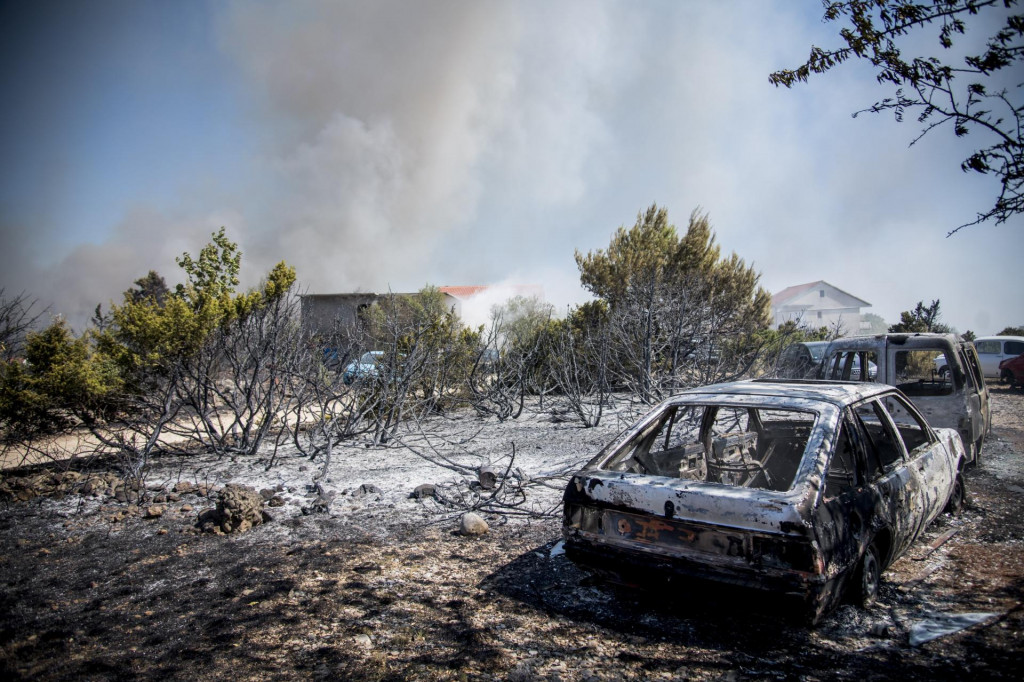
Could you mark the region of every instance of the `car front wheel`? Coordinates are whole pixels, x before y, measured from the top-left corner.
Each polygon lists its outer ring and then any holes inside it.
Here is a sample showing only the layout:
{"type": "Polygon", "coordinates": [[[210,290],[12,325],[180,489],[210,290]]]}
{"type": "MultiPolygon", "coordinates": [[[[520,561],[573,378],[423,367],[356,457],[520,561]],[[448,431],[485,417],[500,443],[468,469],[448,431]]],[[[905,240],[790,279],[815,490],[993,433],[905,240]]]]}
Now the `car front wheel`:
{"type": "Polygon", "coordinates": [[[1005,369],[1001,371],[1000,378],[1000,383],[1008,383],[1012,385],[1014,382],[1014,376],[1010,370],[1005,369]]]}

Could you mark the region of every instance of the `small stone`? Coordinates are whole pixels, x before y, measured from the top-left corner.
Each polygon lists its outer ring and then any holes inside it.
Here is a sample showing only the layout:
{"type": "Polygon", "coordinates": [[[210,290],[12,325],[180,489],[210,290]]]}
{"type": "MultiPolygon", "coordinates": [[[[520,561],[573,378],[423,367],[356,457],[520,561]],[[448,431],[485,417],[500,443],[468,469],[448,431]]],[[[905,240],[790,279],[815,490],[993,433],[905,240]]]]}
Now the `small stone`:
{"type": "Polygon", "coordinates": [[[146,508],[145,518],[150,519],[160,518],[164,515],[165,511],[165,507],[161,505],[153,505],[146,508]]]}
{"type": "Polygon", "coordinates": [[[363,484],[355,491],[354,491],[352,496],[355,498],[361,498],[372,495],[380,496],[381,492],[379,488],[372,484],[363,484]]]}
{"type": "Polygon", "coordinates": [[[890,634],[890,628],[889,624],[882,622],[876,622],[871,627],[869,632],[872,637],[879,638],[888,638],[890,634]]]}
{"type": "Polygon", "coordinates": [[[410,495],[410,499],[419,499],[432,498],[436,496],[436,487],[431,484],[423,484],[416,487],[410,495]]]}
{"type": "Polygon", "coordinates": [[[166,528],[162,528],[158,530],[157,534],[160,535],[164,535],[168,534],[168,530],[166,528]]]}
{"type": "Polygon", "coordinates": [[[488,532],[489,527],[485,520],[479,515],[473,512],[468,512],[461,516],[459,533],[466,536],[477,536],[482,535],[488,532]]]}
{"type": "Polygon", "coordinates": [[[352,638],[354,643],[358,646],[365,649],[369,649],[373,647],[373,642],[370,636],[365,634],[356,635],[352,638]]]}
{"type": "Polygon", "coordinates": [[[192,512],[194,508],[193,507],[193,506],[189,504],[185,504],[181,506],[180,511],[185,513],[192,512]]]}

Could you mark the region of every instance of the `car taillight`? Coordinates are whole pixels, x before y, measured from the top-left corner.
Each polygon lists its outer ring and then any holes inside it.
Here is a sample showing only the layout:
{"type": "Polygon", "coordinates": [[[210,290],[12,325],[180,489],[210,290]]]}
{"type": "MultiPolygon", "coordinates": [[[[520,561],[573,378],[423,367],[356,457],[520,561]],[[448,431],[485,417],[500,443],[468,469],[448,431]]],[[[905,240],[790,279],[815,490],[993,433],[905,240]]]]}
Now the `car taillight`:
{"type": "Polygon", "coordinates": [[[789,537],[777,537],[755,536],[753,540],[753,560],[765,566],[779,568],[789,568],[802,571],[824,572],[824,565],[819,553],[814,552],[810,544],[801,539],[789,537]]]}
{"type": "Polygon", "coordinates": [[[564,520],[563,524],[567,527],[575,529],[579,529],[581,527],[582,515],[582,506],[566,503],[564,507],[564,520]]]}

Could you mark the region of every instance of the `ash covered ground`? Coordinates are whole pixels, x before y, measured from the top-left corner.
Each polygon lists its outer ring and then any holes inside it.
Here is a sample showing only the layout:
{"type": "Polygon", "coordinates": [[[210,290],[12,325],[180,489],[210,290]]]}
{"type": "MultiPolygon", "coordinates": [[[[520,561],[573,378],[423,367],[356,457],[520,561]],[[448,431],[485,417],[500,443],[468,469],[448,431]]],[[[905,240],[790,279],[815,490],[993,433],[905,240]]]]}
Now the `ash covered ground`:
{"type": "MultiPolygon", "coordinates": [[[[310,486],[321,466],[284,449],[260,461],[168,456],[154,463],[141,507],[103,494],[44,495],[0,503],[0,676],[4,679],[508,679],[512,680],[831,679],[1019,679],[1024,639],[1024,392],[991,383],[994,431],[986,445],[983,464],[966,476],[971,504],[961,518],[941,517],[911,551],[886,571],[879,601],[867,611],[844,605],[812,631],[790,617],[785,604],[726,589],[623,590],[596,581],[570,563],[560,551],[560,475],[586,462],[631,418],[627,411],[607,416],[599,429],[584,429],[539,413],[500,423],[465,414],[433,424],[423,433],[402,435],[404,445],[380,450],[356,441],[338,449],[319,491],[310,486]],[[472,470],[486,464],[528,483],[526,499],[508,497],[510,514],[490,515],[490,532],[475,538],[456,534],[458,510],[433,500],[408,497],[418,484],[432,484],[449,500],[469,499],[472,470]],[[197,517],[214,506],[217,489],[231,482],[267,491],[269,521],[244,533],[220,535],[198,533],[197,517]],[[910,644],[923,625],[964,614],[983,614],[981,622],[922,644],[910,644]],[[329,496],[326,512],[314,503],[329,496]],[[929,545],[952,532],[934,551],[929,545]]],[[[38,469],[2,472],[6,482],[41,475],[38,469]]]]}

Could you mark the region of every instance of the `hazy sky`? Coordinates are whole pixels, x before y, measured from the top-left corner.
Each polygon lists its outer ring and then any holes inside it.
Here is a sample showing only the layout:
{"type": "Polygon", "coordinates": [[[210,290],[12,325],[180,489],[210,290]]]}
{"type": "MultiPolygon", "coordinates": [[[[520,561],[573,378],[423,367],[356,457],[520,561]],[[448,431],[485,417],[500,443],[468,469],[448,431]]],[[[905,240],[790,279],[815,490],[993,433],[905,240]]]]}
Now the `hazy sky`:
{"type": "MultiPolygon", "coordinates": [[[[539,283],[558,306],[584,300],[572,252],[606,247],[613,231],[656,201],[682,231],[695,208],[708,212],[721,245],[756,265],[769,292],[821,278],[871,303],[871,311],[891,322],[919,300],[941,299],[944,322],[985,335],[1024,321],[1024,219],[946,233],[992,205],[996,181],[960,171],[959,164],[984,138],[975,134],[959,141],[944,128],[907,148],[920,129],[912,117],[898,125],[890,115],[850,115],[890,94],[863,64],[850,63],[790,91],[769,85],[769,72],[803,62],[811,45],[835,46],[835,27],[821,23],[821,3],[786,0],[738,2],[397,1],[343,2],[339,0],[275,2],[0,0],[0,285],[9,295],[25,291],[80,326],[99,302],[117,301],[134,280],[154,268],[172,284],[181,278],[173,257],[200,249],[221,225],[243,250],[243,284],[252,285],[279,259],[296,266],[302,286],[312,293],[419,289],[425,285],[539,283]]],[[[964,42],[983,41],[991,27],[979,27],[964,42]]]]}

